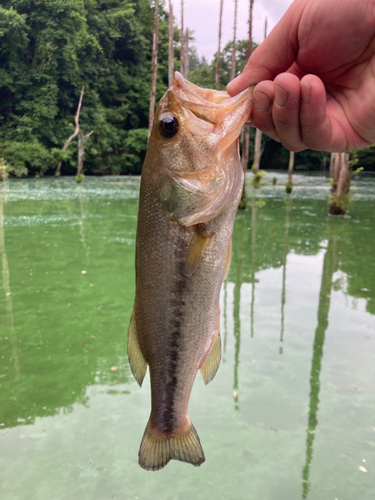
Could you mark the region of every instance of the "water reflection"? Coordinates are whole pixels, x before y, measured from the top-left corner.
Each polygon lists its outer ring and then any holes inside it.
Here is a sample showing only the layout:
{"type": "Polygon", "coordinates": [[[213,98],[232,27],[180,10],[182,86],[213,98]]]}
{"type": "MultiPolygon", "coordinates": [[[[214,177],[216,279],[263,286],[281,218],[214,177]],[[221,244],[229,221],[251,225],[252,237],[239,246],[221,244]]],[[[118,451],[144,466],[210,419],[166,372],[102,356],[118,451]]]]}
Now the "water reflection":
{"type": "MultiPolygon", "coordinates": [[[[284,312],[286,297],[286,268],[289,245],[288,241],[290,221],[290,213],[292,206],[292,200],[288,198],[285,203],[285,225],[284,246],[283,259],[282,264],[283,268],[282,281],[281,308],[281,321],[280,342],[283,343],[284,331],[284,312]]],[[[282,345],[280,345],[279,351],[281,355],[283,351],[282,345]]]]}
{"type": "Polygon", "coordinates": [[[14,360],[15,380],[19,381],[21,373],[20,368],[19,350],[17,337],[15,332],[13,310],[13,303],[10,285],[9,268],[8,260],[5,246],[4,223],[4,204],[3,193],[0,192],[0,251],[2,263],[2,283],[5,296],[7,327],[7,333],[12,346],[12,359],[14,360]]]}
{"type": "Polygon", "coordinates": [[[52,183],[47,199],[32,199],[43,193],[43,182],[32,187],[33,181],[29,183],[31,199],[26,201],[24,191],[18,201],[3,202],[10,182],[0,188],[0,253],[1,275],[0,291],[5,291],[0,303],[0,423],[3,428],[35,423],[37,417],[53,416],[61,411],[71,412],[74,404],[88,405],[87,388],[97,384],[116,385],[132,381],[127,360],[124,336],[131,309],[134,266],[134,247],[125,243],[134,240],[137,200],[123,195],[127,202],[101,200],[89,199],[83,190],[59,181],[56,185],[52,183]],[[58,188],[61,200],[52,199],[51,190],[58,188]],[[132,224],[124,226],[124,218],[128,213],[132,224]],[[123,277],[128,269],[127,280],[123,277]]]}
{"type": "Polygon", "coordinates": [[[251,316],[251,337],[255,336],[254,335],[254,313],[255,291],[255,275],[257,263],[256,259],[257,249],[257,202],[258,200],[254,197],[252,200],[252,209],[251,240],[251,256],[252,254],[251,263],[251,282],[252,286],[251,303],[250,318],[251,316]]]}
{"type": "MultiPolygon", "coordinates": [[[[371,288],[363,282],[370,283],[374,266],[370,265],[367,281],[363,273],[364,255],[368,255],[368,251],[362,250],[369,245],[365,240],[367,233],[357,233],[361,256],[357,256],[349,228],[353,229],[353,224],[347,219],[329,219],[325,217],[311,225],[308,218],[316,217],[313,209],[295,200],[289,199],[285,201],[284,218],[281,224],[274,220],[268,225],[263,221],[275,219],[275,215],[268,212],[266,216],[262,211],[263,205],[262,201],[253,197],[251,205],[251,226],[246,228],[250,218],[244,220],[242,214],[237,220],[234,244],[235,259],[229,281],[233,283],[233,305],[234,366],[233,383],[235,409],[239,410],[240,366],[241,334],[246,326],[241,326],[241,291],[244,284],[249,283],[251,287],[250,301],[246,305],[250,311],[250,338],[254,338],[254,331],[258,326],[255,320],[256,284],[263,288],[259,272],[270,267],[276,269],[280,266],[282,272],[280,309],[281,315],[281,322],[279,338],[280,344],[279,353],[283,354],[283,345],[288,341],[285,337],[286,311],[286,280],[288,268],[288,257],[290,253],[302,255],[316,255],[325,247],[317,311],[317,324],[314,333],[308,396],[309,404],[305,448],[305,461],[302,471],[302,499],[306,499],[311,489],[310,472],[314,454],[314,442],[318,424],[318,418],[324,348],[327,329],[332,290],[340,290],[347,294],[349,290],[357,296],[367,296],[367,310],[371,311],[371,288]],[[337,271],[346,269],[345,275],[335,282],[334,277],[337,271]],[[251,239],[246,238],[246,230],[251,230],[251,239]],[[355,280],[359,280],[360,285],[356,284],[355,280]],[[302,216],[304,210],[307,218],[302,216]]],[[[228,298],[226,283],[224,298],[225,312],[228,298]]],[[[256,337],[263,336],[260,327],[256,337]]],[[[248,358],[252,356],[251,352],[247,354],[248,358]]]]}
{"type": "MultiPolygon", "coordinates": [[[[340,441],[357,456],[370,459],[374,440],[373,428],[374,400],[364,402],[369,393],[360,393],[361,426],[351,438],[353,420],[346,417],[345,393],[322,399],[327,370],[337,361],[335,384],[342,380],[342,365],[350,365],[350,378],[368,352],[359,354],[356,365],[349,355],[333,358],[332,352],[346,344],[332,326],[340,313],[349,314],[344,303],[358,298],[358,311],[350,311],[352,320],[363,326],[367,337],[374,334],[375,272],[372,241],[375,207],[359,203],[351,219],[327,219],[325,197],[307,189],[299,200],[297,188],[288,204],[284,202],[284,189],[265,195],[266,204],[256,196],[249,204],[249,210],[238,215],[233,238],[233,260],[221,297],[224,361],[214,382],[207,387],[197,383],[193,390],[194,419],[207,451],[207,464],[198,471],[173,463],[166,470],[167,484],[174,488],[173,475],[178,470],[185,484],[202,481],[200,491],[165,494],[157,479],[142,479],[134,457],[149,409],[148,386],[134,391],[126,354],[126,329],[132,309],[134,289],[134,246],[137,206],[136,196],[113,185],[116,193],[96,180],[98,191],[89,183],[78,191],[73,184],[54,183],[57,199],[44,184],[27,183],[18,200],[14,189],[12,203],[0,204],[0,242],[2,287],[0,291],[0,426],[1,439],[0,464],[12,484],[20,484],[21,471],[34,456],[56,457],[60,441],[21,440],[20,435],[42,434],[46,427],[48,438],[60,436],[57,425],[64,425],[62,436],[73,436],[64,460],[63,492],[69,477],[76,488],[71,457],[79,453],[84,464],[102,452],[111,464],[113,450],[120,458],[103,490],[98,490],[83,477],[79,486],[90,500],[103,497],[114,478],[123,484],[125,469],[134,484],[134,496],[150,499],[158,487],[166,497],[247,497],[284,500],[325,498],[319,484],[331,457],[315,433],[325,437],[336,431],[335,410],[339,410],[342,425],[340,441]],[[17,463],[8,460],[11,450],[17,450],[17,463]],[[218,475],[229,480],[224,495],[225,481],[217,481],[218,475]],[[218,483],[218,491],[204,490],[218,483]],[[117,438],[128,431],[129,440],[117,438]],[[211,404],[212,414],[207,416],[207,404],[211,404]],[[80,434],[87,424],[90,432],[80,434]],[[328,314],[331,309],[330,327],[328,332],[328,314]],[[316,267],[305,274],[304,267],[316,267]],[[111,420],[114,415],[118,421],[115,427],[111,420]],[[147,481],[155,481],[153,490],[147,481]]],[[[45,483],[45,491],[54,491],[57,476],[40,458],[37,471],[45,483]]],[[[357,464],[349,483],[362,493],[361,484],[371,490],[369,474],[356,478],[357,464]]],[[[336,461],[332,467],[339,471],[334,484],[346,484],[345,468],[336,461]]],[[[357,350],[374,341],[363,337],[361,346],[346,333],[346,343],[357,350]]],[[[332,490],[332,499],[344,496],[332,490]]],[[[100,482],[104,473],[94,469],[100,482]]],[[[24,493],[31,482],[24,479],[24,493]]]]}
{"type": "Polygon", "coordinates": [[[315,332],[310,377],[309,412],[306,445],[306,461],[302,472],[303,480],[303,486],[302,499],[307,498],[310,488],[309,480],[310,468],[313,457],[313,447],[318,420],[320,384],[320,376],[322,368],[323,350],[328,323],[333,276],[338,269],[337,228],[331,227],[328,233],[330,236],[324,258],[317,316],[317,324],[315,332]]]}

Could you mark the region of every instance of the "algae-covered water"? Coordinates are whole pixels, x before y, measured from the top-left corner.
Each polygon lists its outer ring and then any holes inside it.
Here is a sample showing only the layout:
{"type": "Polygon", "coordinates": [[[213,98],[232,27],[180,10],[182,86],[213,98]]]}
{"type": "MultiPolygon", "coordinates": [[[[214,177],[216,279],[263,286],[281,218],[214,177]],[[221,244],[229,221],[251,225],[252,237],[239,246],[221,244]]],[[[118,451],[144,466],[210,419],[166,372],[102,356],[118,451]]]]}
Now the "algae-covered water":
{"type": "Polygon", "coordinates": [[[88,178],[79,186],[71,179],[9,180],[0,189],[0,500],[209,500],[301,500],[374,500],[375,488],[375,179],[364,176],[354,182],[353,202],[345,218],[327,217],[328,179],[322,175],[294,177],[299,184],[288,198],[282,185],[287,176],[277,173],[279,185],[249,191],[248,209],[238,214],[233,237],[233,262],[221,295],[223,359],[216,378],[206,387],[198,374],[191,398],[190,413],[207,457],[201,468],[173,461],[157,473],[143,471],[137,464],[138,447],[149,415],[150,391],[148,379],[141,390],[132,377],[126,356],[126,339],[134,293],[134,259],[139,179],[88,178]]]}

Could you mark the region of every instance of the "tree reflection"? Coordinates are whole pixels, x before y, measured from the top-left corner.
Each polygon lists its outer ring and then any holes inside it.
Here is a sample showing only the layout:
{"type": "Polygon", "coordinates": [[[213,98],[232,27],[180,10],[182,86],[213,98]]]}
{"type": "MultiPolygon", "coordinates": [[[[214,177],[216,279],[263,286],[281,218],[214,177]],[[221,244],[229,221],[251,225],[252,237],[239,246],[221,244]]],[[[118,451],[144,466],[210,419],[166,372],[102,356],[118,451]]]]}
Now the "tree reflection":
{"type": "Polygon", "coordinates": [[[251,229],[252,233],[251,248],[251,253],[252,257],[251,264],[251,281],[252,285],[251,304],[251,337],[255,336],[254,335],[254,313],[255,291],[255,275],[256,271],[257,239],[257,201],[255,197],[252,198],[252,222],[251,229]]]}
{"type": "Polygon", "coordinates": [[[309,414],[308,423],[306,445],[306,461],[302,472],[303,480],[303,487],[302,498],[306,499],[310,488],[309,477],[311,464],[313,456],[313,447],[316,428],[318,424],[318,420],[317,416],[319,407],[320,380],[320,376],[322,364],[323,349],[328,322],[330,303],[330,296],[332,287],[333,275],[338,270],[338,260],[337,241],[335,235],[331,236],[324,258],[317,318],[318,320],[314,339],[310,378],[309,414]]]}
{"type": "Polygon", "coordinates": [[[14,361],[15,375],[16,382],[20,379],[20,366],[18,342],[14,327],[13,305],[10,284],[9,266],[6,251],[5,244],[4,221],[4,202],[2,193],[0,193],[0,251],[2,263],[2,280],[5,297],[7,325],[9,339],[12,345],[12,357],[14,361]]]}
{"type": "MultiPolygon", "coordinates": [[[[285,206],[285,228],[284,241],[283,264],[282,289],[281,302],[281,323],[280,342],[283,343],[284,327],[284,312],[286,297],[286,270],[287,256],[289,252],[289,235],[290,217],[290,213],[292,205],[292,200],[288,199],[285,206]]],[[[282,346],[280,346],[280,355],[283,351],[282,346]]]]}

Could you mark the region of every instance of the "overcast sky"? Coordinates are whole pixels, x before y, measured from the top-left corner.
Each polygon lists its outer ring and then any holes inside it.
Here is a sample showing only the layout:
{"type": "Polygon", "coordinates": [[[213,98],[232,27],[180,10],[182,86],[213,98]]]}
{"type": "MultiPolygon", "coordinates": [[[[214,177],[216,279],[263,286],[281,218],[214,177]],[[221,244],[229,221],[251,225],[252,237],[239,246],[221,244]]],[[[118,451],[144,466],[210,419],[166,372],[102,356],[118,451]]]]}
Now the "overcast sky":
{"type": "MultiPolygon", "coordinates": [[[[196,40],[196,46],[199,56],[205,56],[210,64],[218,46],[218,27],[220,11],[220,0],[184,0],[184,26],[194,31],[194,36],[196,40]]],[[[266,15],[268,19],[268,34],[285,12],[292,2],[292,0],[254,0],[253,17],[253,38],[254,42],[259,43],[263,40],[264,34],[264,24],[266,15]]],[[[223,5],[222,48],[233,38],[234,14],[234,0],[224,0],[223,5]]],[[[238,0],[237,33],[237,39],[248,39],[249,0],[238,0]]],[[[181,0],[172,0],[173,3],[174,15],[179,27],[181,26],[181,0]]]]}

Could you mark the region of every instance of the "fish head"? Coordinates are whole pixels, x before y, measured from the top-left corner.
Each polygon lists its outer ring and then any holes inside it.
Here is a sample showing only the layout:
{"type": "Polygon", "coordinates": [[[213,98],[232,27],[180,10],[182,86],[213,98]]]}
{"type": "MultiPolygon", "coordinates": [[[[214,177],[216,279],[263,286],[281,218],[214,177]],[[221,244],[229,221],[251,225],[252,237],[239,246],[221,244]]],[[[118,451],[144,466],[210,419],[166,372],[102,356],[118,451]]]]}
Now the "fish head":
{"type": "Polygon", "coordinates": [[[226,92],[200,88],[184,79],[180,73],[176,72],[172,84],[158,104],[149,143],[153,156],[152,169],[153,183],[159,194],[160,200],[170,218],[187,226],[206,221],[215,216],[230,203],[233,193],[243,181],[242,170],[239,163],[238,138],[242,127],[251,114],[252,106],[252,89],[248,89],[234,97],[230,97],[226,92]]]}

